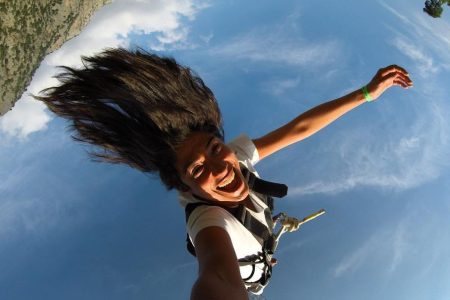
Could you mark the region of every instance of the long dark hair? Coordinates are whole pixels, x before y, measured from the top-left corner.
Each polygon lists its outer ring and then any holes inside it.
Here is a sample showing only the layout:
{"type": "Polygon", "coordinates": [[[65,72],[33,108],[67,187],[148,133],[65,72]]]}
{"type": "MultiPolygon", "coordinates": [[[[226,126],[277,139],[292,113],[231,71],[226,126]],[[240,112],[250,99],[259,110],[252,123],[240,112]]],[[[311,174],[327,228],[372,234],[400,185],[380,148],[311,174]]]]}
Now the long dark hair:
{"type": "Polygon", "coordinates": [[[40,91],[41,96],[31,95],[36,99],[45,103],[52,112],[71,121],[70,129],[78,133],[71,138],[77,141],[92,144],[103,148],[103,153],[87,152],[91,159],[96,162],[123,163],[146,173],[158,174],[166,188],[183,190],[187,187],[182,183],[175,168],[176,159],[175,154],[176,147],[195,131],[200,131],[212,133],[223,140],[224,136],[221,114],[216,100],[212,92],[193,71],[178,64],[173,58],[157,56],[140,48],[133,51],[120,48],[107,48],[102,52],[91,57],[81,56],[84,68],[77,69],[65,66],[58,66],[65,71],[54,76],[63,84],[40,91]]]}

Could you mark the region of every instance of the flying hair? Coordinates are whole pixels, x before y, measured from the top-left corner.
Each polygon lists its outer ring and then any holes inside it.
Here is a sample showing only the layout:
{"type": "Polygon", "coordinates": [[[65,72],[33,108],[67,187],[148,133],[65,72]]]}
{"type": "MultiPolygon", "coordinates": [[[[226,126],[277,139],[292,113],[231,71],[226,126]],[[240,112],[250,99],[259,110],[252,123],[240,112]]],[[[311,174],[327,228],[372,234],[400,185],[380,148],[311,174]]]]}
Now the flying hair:
{"type": "Polygon", "coordinates": [[[196,73],[189,68],[180,65],[173,58],[159,56],[139,48],[135,51],[121,48],[107,48],[100,53],[89,57],[81,56],[83,67],[78,69],[66,66],[57,66],[64,71],[54,76],[62,84],[42,90],[38,96],[32,95],[36,100],[44,102],[51,112],[70,121],[69,129],[77,134],[70,136],[76,141],[101,147],[102,152],[88,152],[89,157],[96,162],[118,163],[126,164],[145,173],[157,174],[168,190],[175,188],[181,190],[185,188],[175,168],[176,159],[175,154],[176,148],[193,132],[199,131],[211,133],[223,140],[224,136],[221,113],[213,93],[196,73]]]}

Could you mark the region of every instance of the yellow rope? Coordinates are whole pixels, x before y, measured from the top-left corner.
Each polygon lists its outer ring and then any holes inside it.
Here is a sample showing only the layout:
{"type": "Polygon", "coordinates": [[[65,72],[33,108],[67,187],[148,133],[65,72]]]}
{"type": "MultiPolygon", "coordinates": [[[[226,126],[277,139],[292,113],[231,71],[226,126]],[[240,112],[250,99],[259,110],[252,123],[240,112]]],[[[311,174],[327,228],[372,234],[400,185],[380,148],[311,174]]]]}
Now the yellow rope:
{"type": "Polygon", "coordinates": [[[291,232],[298,230],[301,225],[311,220],[312,220],[325,213],[325,210],[321,209],[321,210],[306,217],[301,220],[299,220],[295,218],[287,216],[282,220],[281,224],[284,230],[291,232]]]}

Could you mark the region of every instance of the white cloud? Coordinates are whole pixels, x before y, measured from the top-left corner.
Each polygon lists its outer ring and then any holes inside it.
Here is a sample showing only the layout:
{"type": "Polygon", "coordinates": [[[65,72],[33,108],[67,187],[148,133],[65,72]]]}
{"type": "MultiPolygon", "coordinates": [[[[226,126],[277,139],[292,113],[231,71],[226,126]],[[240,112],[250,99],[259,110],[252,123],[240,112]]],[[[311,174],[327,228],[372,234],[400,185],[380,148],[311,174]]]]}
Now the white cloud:
{"type": "Polygon", "coordinates": [[[385,279],[386,287],[396,280],[407,277],[410,282],[421,282],[436,275],[445,277],[449,272],[448,268],[442,267],[448,265],[448,246],[450,238],[448,234],[448,216],[437,211],[427,203],[421,202],[400,212],[399,219],[393,224],[389,222],[397,216],[386,216],[386,223],[379,224],[376,231],[364,240],[345,253],[330,269],[331,277],[340,278],[351,275],[363,276],[367,274],[385,279]],[[411,270],[415,271],[411,275],[411,270]]]}
{"type": "Polygon", "coordinates": [[[340,277],[346,273],[356,271],[365,261],[370,255],[370,253],[375,245],[376,245],[380,238],[376,236],[372,236],[372,237],[346,257],[342,259],[338,265],[334,267],[333,272],[334,277],[340,277]]]}
{"type": "Polygon", "coordinates": [[[162,282],[167,282],[171,280],[177,273],[179,273],[185,269],[191,269],[193,270],[198,265],[197,261],[193,260],[190,261],[185,263],[174,265],[169,266],[157,274],[153,272],[148,273],[145,277],[145,278],[144,282],[146,286],[154,286],[159,284],[162,282]]]}
{"type": "Polygon", "coordinates": [[[401,222],[393,233],[391,240],[392,242],[392,249],[391,256],[392,258],[389,265],[389,267],[387,270],[389,274],[395,272],[404,259],[405,255],[409,250],[411,246],[408,241],[408,232],[405,224],[401,222]]]}
{"type": "MultiPolygon", "coordinates": [[[[332,146],[323,146],[324,154],[308,175],[310,181],[290,189],[290,195],[299,195],[320,193],[331,194],[342,192],[361,186],[369,186],[400,190],[412,188],[437,178],[449,164],[450,144],[450,124],[446,116],[450,113],[450,108],[447,102],[446,79],[440,72],[450,69],[449,34],[450,26],[444,19],[437,25],[432,18],[410,11],[410,5],[404,5],[404,10],[400,12],[383,2],[379,2],[405,25],[403,32],[401,26],[395,25],[391,27],[396,36],[388,41],[412,61],[411,72],[416,87],[401,94],[403,99],[409,99],[402,104],[407,106],[404,110],[395,112],[385,108],[378,120],[372,120],[361,128],[346,129],[344,133],[338,133],[325,142],[332,146]],[[421,76],[414,76],[417,72],[421,76]],[[383,128],[387,128],[383,133],[383,128]],[[402,117],[398,118],[399,113],[402,117]]],[[[398,101],[383,95],[382,102],[398,101]]]]}
{"type": "Polygon", "coordinates": [[[409,241],[408,230],[407,226],[411,225],[409,222],[407,225],[405,219],[397,224],[395,230],[391,230],[388,226],[372,234],[369,238],[340,261],[337,265],[333,267],[332,272],[333,276],[337,278],[357,271],[360,269],[367,268],[368,264],[376,262],[379,259],[384,262],[382,271],[389,275],[396,271],[399,266],[403,261],[411,246],[409,241]]]}
{"type": "Polygon", "coordinates": [[[298,86],[301,81],[300,82],[300,77],[296,77],[296,78],[283,79],[279,79],[273,80],[263,83],[263,90],[275,96],[279,96],[285,93],[285,92],[298,86]]]}
{"type": "Polygon", "coordinates": [[[210,50],[210,55],[219,55],[235,59],[240,59],[249,60],[257,62],[265,62],[282,63],[287,65],[304,66],[314,66],[332,62],[339,57],[341,45],[337,40],[331,40],[312,42],[301,39],[298,34],[288,34],[286,28],[282,25],[269,28],[256,29],[237,36],[230,41],[215,47],[210,50]]]}
{"type": "Polygon", "coordinates": [[[60,207],[57,207],[58,202],[53,202],[47,201],[43,203],[38,199],[2,199],[0,212],[0,236],[3,240],[13,236],[17,236],[24,232],[33,233],[53,227],[61,220],[58,218],[60,207]]]}
{"type": "MultiPolygon", "coordinates": [[[[29,92],[36,94],[43,89],[57,83],[52,77],[59,71],[54,67],[60,65],[67,65],[77,67],[81,65],[81,55],[90,56],[107,47],[127,47],[130,42],[127,37],[130,34],[154,34],[154,40],[148,45],[155,50],[162,50],[170,46],[177,47],[191,47],[187,41],[189,30],[182,18],[193,20],[198,12],[209,5],[205,2],[190,0],[143,0],[137,1],[117,0],[105,6],[94,14],[90,22],[78,36],[68,41],[58,50],[47,56],[41,64],[28,88],[29,92]]],[[[31,133],[45,129],[50,118],[44,105],[30,97],[28,93],[24,94],[11,110],[0,119],[0,130],[8,135],[17,137],[23,140],[31,133]]]]}
{"type": "Polygon", "coordinates": [[[379,1],[380,4],[392,13],[397,17],[403,21],[405,23],[411,25],[413,25],[407,17],[387,4],[383,1],[379,1]]]}
{"type": "MultiPolygon", "coordinates": [[[[46,197],[43,199],[37,196],[35,197],[29,195],[9,197],[6,196],[10,189],[21,185],[23,180],[32,177],[29,175],[35,173],[34,166],[23,168],[6,175],[6,183],[1,185],[0,189],[5,196],[1,198],[0,207],[0,245],[11,239],[19,238],[29,234],[38,236],[53,230],[66,230],[73,226],[77,226],[86,221],[86,215],[80,207],[80,202],[67,200],[72,197],[72,192],[66,189],[64,191],[65,197],[46,197]],[[76,205],[79,209],[73,209],[76,205]]],[[[71,199],[82,199],[82,197],[76,198],[71,199]]]]}
{"type": "Polygon", "coordinates": [[[132,33],[137,34],[154,34],[156,41],[153,46],[161,48],[168,44],[182,42],[186,39],[188,30],[182,22],[181,18],[186,17],[192,20],[200,9],[207,7],[202,3],[197,4],[193,1],[183,0],[154,1],[150,0],[144,1],[138,1],[116,0],[111,4],[107,5],[97,12],[80,36],[68,42],[54,55],[48,56],[48,63],[51,65],[63,64],[74,65],[80,65],[80,55],[90,55],[95,53],[106,47],[128,46],[129,42],[128,35],[132,33]]]}
{"type": "Polygon", "coordinates": [[[47,124],[50,120],[49,115],[45,111],[45,107],[36,101],[31,99],[28,97],[23,97],[23,99],[15,104],[14,108],[0,119],[0,127],[3,132],[11,136],[16,136],[19,140],[24,141],[27,139],[28,135],[34,132],[42,130],[47,128],[47,124]]]}
{"type": "Polygon", "coordinates": [[[414,61],[420,71],[420,75],[424,78],[428,78],[430,76],[434,74],[438,71],[438,67],[436,66],[432,57],[426,54],[425,54],[424,50],[420,49],[417,45],[406,39],[400,37],[396,37],[392,42],[393,45],[404,54],[414,61]]]}
{"type": "Polygon", "coordinates": [[[321,155],[319,161],[310,167],[303,166],[308,175],[296,174],[292,176],[296,178],[307,178],[311,180],[296,186],[290,184],[289,197],[296,198],[304,195],[317,194],[335,194],[343,192],[359,187],[366,186],[400,191],[413,188],[437,178],[449,165],[448,157],[450,153],[448,146],[449,132],[441,126],[448,126],[447,122],[435,121],[430,124],[429,136],[426,135],[426,128],[422,128],[421,136],[412,137],[405,139],[399,138],[398,142],[388,142],[395,137],[378,137],[370,136],[370,141],[365,144],[368,139],[360,138],[358,133],[346,131],[347,136],[333,138],[327,142],[338,148],[325,150],[326,154],[321,155]],[[378,141],[383,146],[377,145],[378,141]]]}
{"type": "Polygon", "coordinates": [[[199,37],[206,45],[210,45],[209,44],[211,40],[214,36],[214,35],[211,31],[209,34],[205,35],[200,35],[199,37]]]}
{"type": "MultiPolygon", "coordinates": [[[[408,189],[437,178],[449,164],[447,157],[450,153],[450,124],[445,116],[449,114],[449,107],[443,103],[443,96],[439,95],[437,87],[434,93],[428,95],[416,93],[416,103],[411,103],[411,106],[417,106],[408,124],[397,124],[395,119],[396,111],[391,114],[387,112],[376,122],[364,125],[364,130],[360,128],[348,129],[332,136],[320,150],[327,154],[322,154],[320,160],[308,172],[309,182],[290,188],[289,196],[321,193],[326,194],[333,194],[349,190],[359,186],[369,186],[400,190],[408,189]],[[380,129],[388,123],[392,129],[386,132],[380,129]]],[[[382,99],[382,101],[394,101],[387,99],[382,99]]],[[[299,175],[300,179],[306,177],[299,175]]]]}
{"type": "MultiPolygon", "coordinates": [[[[409,5],[406,1],[402,4],[397,4],[403,12],[387,4],[383,1],[379,1],[380,4],[400,20],[404,24],[403,29],[399,26],[388,27],[397,36],[394,41],[401,38],[404,42],[407,36],[410,41],[406,43],[406,48],[413,51],[405,53],[415,62],[419,65],[419,69],[424,62],[423,58],[426,57],[430,58],[434,56],[437,57],[433,60],[439,62],[439,67],[450,71],[450,53],[448,50],[450,47],[450,23],[443,18],[437,20],[430,17],[414,6],[409,5]]],[[[406,49],[398,49],[403,51],[406,49]]]]}

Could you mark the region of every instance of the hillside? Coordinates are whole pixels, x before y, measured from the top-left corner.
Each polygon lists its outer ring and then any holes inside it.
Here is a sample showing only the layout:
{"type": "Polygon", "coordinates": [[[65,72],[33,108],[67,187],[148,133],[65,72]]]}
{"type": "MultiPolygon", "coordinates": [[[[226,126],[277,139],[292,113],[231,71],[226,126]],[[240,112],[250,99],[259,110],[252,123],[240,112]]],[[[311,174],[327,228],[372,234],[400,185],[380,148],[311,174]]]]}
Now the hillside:
{"type": "Polygon", "coordinates": [[[46,55],[61,47],[63,43],[79,34],[89,21],[94,12],[112,0],[43,0],[37,1],[25,0],[0,0],[0,80],[0,117],[9,111],[21,96],[30,82],[34,73],[46,55]]]}

